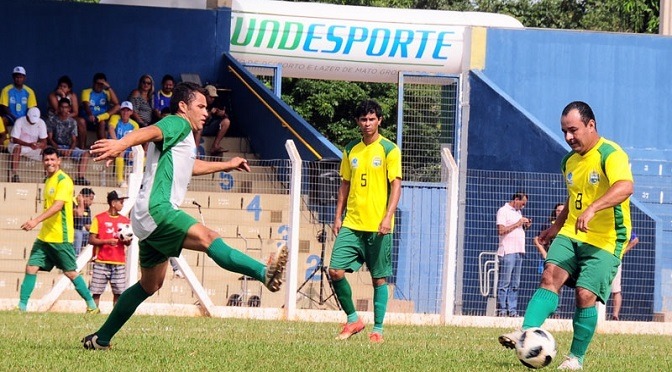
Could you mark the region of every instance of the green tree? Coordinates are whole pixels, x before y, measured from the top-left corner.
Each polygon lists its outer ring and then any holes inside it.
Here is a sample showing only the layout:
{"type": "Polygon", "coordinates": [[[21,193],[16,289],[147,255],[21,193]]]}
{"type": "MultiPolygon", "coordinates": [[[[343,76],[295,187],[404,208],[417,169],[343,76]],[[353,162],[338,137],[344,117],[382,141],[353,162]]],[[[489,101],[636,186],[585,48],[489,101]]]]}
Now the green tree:
{"type": "Polygon", "coordinates": [[[597,30],[602,31],[648,33],[657,33],[659,22],[659,0],[477,0],[474,8],[479,11],[508,14],[516,18],[527,27],[597,30]]]}
{"type": "Polygon", "coordinates": [[[348,142],[361,137],[354,120],[354,109],[362,100],[374,97],[381,105],[385,116],[381,133],[392,140],[396,139],[396,86],[392,84],[358,83],[342,81],[326,81],[318,80],[285,78],[283,82],[283,101],[292,106],[294,110],[334,143],[343,148],[348,142]]]}

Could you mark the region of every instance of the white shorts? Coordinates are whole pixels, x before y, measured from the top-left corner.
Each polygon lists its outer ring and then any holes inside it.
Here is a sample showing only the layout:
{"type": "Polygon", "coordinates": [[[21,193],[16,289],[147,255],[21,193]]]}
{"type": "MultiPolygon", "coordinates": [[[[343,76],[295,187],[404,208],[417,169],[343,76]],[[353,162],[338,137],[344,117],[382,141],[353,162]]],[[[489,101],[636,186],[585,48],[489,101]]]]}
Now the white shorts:
{"type": "Polygon", "coordinates": [[[8,147],[8,153],[9,151],[10,155],[17,146],[21,146],[21,151],[20,155],[36,161],[42,161],[42,149],[36,148],[38,149],[32,149],[32,148],[28,146],[24,146],[14,143],[10,143],[8,147]]]}
{"type": "Polygon", "coordinates": [[[621,286],[622,268],[623,264],[621,263],[618,268],[616,275],[613,281],[612,282],[611,293],[620,293],[621,291],[621,286]]]}

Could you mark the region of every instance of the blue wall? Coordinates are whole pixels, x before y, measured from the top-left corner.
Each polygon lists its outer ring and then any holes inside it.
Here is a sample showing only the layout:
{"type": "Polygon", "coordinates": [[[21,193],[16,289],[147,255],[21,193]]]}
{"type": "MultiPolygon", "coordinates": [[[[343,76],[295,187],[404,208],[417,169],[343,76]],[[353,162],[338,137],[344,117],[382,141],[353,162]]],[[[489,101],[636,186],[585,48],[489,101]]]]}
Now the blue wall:
{"type": "Polygon", "coordinates": [[[557,137],[527,113],[525,109],[519,105],[482,73],[478,71],[472,71],[469,75],[469,82],[471,91],[470,102],[470,114],[468,134],[468,167],[475,169],[529,171],[540,172],[559,172],[561,160],[568,150],[561,143],[562,139],[557,137]]]}
{"type": "Polygon", "coordinates": [[[168,9],[152,7],[134,7],[49,1],[28,0],[24,1],[3,1],[0,16],[0,35],[16,35],[22,27],[28,30],[14,37],[3,37],[3,51],[0,60],[0,86],[11,84],[11,69],[18,64],[27,69],[27,85],[35,90],[40,109],[46,109],[47,95],[55,88],[58,77],[65,74],[70,76],[74,84],[73,90],[79,95],[80,91],[91,86],[93,73],[104,71],[120,100],[125,100],[132,89],[136,88],[139,77],[147,72],[156,80],[155,89],[160,87],[160,81],[163,75],[169,73],[179,79],[180,73],[190,72],[200,74],[203,81],[215,81],[220,73],[220,54],[229,46],[230,10],[202,10],[168,9]]]}
{"type": "Polygon", "coordinates": [[[600,134],[618,142],[622,147],[672,149],[672,131],[660,128],[672,122],[672,106],[669,101],[672,96],[672,67],[672,38],[653,35],[644,35],[529,29],[524,30],[504,29],[489,29],[487,36],[486,66],[483,73],[516,102],[532,114],[542,125],[556,133],[560,133],[559,124],[560,113],[566,104],[575,100],[584,100],[592,106],[596,116],[600,134]]]}

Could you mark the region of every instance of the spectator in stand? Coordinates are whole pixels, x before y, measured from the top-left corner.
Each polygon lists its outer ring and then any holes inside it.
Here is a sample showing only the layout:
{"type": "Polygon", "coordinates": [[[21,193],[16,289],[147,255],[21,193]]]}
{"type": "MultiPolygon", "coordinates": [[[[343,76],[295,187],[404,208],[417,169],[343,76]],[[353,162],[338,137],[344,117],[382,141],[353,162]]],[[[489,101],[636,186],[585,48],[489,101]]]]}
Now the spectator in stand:
{"type": "Polygon", "coordinates": [[[220,155],[226,151],[219,146],[219,142],[224,136],[230,125],[230,121],[224,108],[220,108],[215,105],[215,101],[219,96],[216,88],[212,85],[207,85],[203,88],[207,91],[206,99],[208,112],[208,117],[204,126],[201,130],[194,131],[194,136],[196,145],[199,149],[202,136],[211,136],[216,134],[216,138],[212,145],[210,155],[215,156],[220,155]]]}
{"type": "Polygon", "coordinates": [[[87,148],[86,143],[86,133],[87,129],[96,130],[98,139],[102,139],[106,138],[106,128],[109,117],[119,111],[119,101],[114,91],[110,85],[104,73],[96,73],[93,78],[93,87],[82,90],[81,101],[80,117],[78,121],[79,129],[79,144],[82,149],[87,148]]]}
{"type": "Polygon", "coordinates": [[[154,83],[153,79],[150,75],[146,74],[140,77],[137,89],[133,90],[127,99],[133,104],[134,110],[132,117],[142,128],[152,123],[152,116],[153,110],[152,105],[153,101],[154,83]]]}
{"type": "MultiPolygon", "coordinates": [[[[218,130],[215,138],[211,147],[210,154],[213,156],[218,156],[229,150],[223,149],[220,145],[221,140],[223,139],[231,124],[225,107],[223,107],[220,109],[215,108],[211,114],[213,118],[222,118],[219,121],[218,130]]],[[[214,129],[218,126],[213,125],[214,129]]],[[[215,123],[216,123],[217,119],[214,119],[215,123]]]]}
{"type": "Polygon", "coordinates": [[[28,110],[26,115],[16,119],[11,134],[11,142],[9,145],[8,150],[11,155],[10,172],[11,175],[10,182],[21,182],[17,172],[20,156],[26,157],[36,161],[42,161],[42,150],[46,147],[48,135],[46,124],[40,117],[40,110],[36,107],[32,107],[28,110]]]}
{"type": "Polygon", "coordinates": [[[21,66],[16,66],[12,73],[13,83],[4,87],[0,93],[0,112],[5,128],[13,125],[18,118],[26,116],[28,109],[37,106],[36,96],[34,92],[31,88],[24,84],[26,77],[26,70],[21,66]]]}
{"type": "MultiPolygon", "coordinates": [[[[114,115],[110,118],[109,133],[109,138],[116,140],[121,138],[131,131],[139,129],[139,125],[131,117],[133,110],[133,104],[128,101],[124,101],[121,105],[120,114],[114,115]]],[[[115,165],[117,181],[119,187],[127,187],[124,175],[125,162],[130,159],[132,152],[130,148],[129,148],[115,159],[115,165]]]]}
{"type": "Polygon", "coordinates": [[[95,196],[94,191],[90,188],[83,188],[77,196],[75,200],[76,204],[73,208],[75,236],[73,245],[77,256],[80,254],[81,250],[88,242],[89,232],[92,221],[92,216],[90,207],[93,203],[95,196]]]}
{"type": "MultiPolygon", "coordinates": [[[[48,121],[52,117],[58,115],[59,105],[59,101],[65,97],[69,100],[71,107],[70,116],[74,119],[78,118],[79,110],[79,105],[77,96],[72,89],[73,85],[71,80],[68,75],[63,75],[58,80],[55,90],[50,93],[48,97],[49,107],[47,115],[48,121]]],[[[83,135],[86,136],[86,132],[82,133],[78,133],[78,138],[83,135]]],[[[83,148],[83,145],[82,147],[78,141],[78,147],[83,148]]]]}
{"type": "Polygon", "coordinates": [[[77,169],[74,180],[74,184],[87,186],[91,184],[85,177],[86,169],[90,156],[89,152],[81,149],[77,147],[77,141],[78,129],[76,120],[71,117],[71,107],[70,102],[67,98],[63,98],[59,101],[58,108],[58,115],[51,117],[48,121],[47,132],[48,130],[48,141],[49,145],[57,149],[60,157],[71,158],[77,163],[77,169]]]}
{"type": "Polygon", "coordinates": [[[162,79],[162,88],[154,93],[153,98],[153,104],[154,120],[157,121],[163,118],[169,114],[170,110],[170,101],[175,83],[175,81],[172,75],[166,74],[162,79]]]}
{"type": "Polygon", "coordinates": [[[90,231],[90,242],[94,246],[93,259],[94,263],[92,279],[89,286],[94,302],[98,307],[100,297],[109,282],[113,293],[113,305],[116,305],[118,298],[126,288],[126,275],[125,271],[126,249],[131,241],[123,241],[116,236],[118,231],[124,224],[130,224],[130,219],[118,213],[123,209],[125,197],[120,197],[116,191],[112,191],[107,194],[108,210],[95,216],[90,231]]]}

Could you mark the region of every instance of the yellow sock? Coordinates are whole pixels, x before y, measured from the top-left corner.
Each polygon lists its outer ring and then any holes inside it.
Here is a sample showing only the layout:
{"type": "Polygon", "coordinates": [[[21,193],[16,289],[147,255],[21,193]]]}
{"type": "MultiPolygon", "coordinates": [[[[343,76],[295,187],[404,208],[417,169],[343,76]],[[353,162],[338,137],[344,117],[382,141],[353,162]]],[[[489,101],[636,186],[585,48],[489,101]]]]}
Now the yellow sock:
{"type": "Polygon", "coordinates": [[[118,156],[120,157],[115,158],[115,171],[118,183],[121,184],[124,180],[124,160],[123,156],[118,156]]]}

